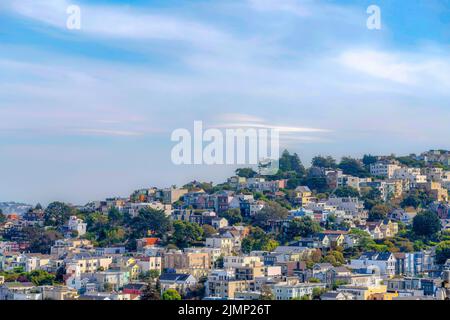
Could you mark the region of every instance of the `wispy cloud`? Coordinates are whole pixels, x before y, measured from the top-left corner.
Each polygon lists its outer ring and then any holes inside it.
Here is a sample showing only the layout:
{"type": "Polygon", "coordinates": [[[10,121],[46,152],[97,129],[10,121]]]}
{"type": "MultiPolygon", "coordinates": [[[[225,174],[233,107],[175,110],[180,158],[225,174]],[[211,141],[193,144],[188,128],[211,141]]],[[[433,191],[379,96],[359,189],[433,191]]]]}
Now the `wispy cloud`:
{"type": "MultiPolygon", "coordinates": [[[[131,40],[167,40],[184,42],[201,47],[210,48],[232,43],[233,39],[224,32],[217,30],[214,26],[175,16],[153,13],[143,10],[135,9],[129,6],[117,6],[94,5],[87,2],[78,2],[81,9],[81,28],[78,34],[94,37],[131,40]]],[[[74,3],[64,0],[23,0],[19,1],[9,0],[4,0],[4,9],[32,20],[43,23],[63,31],[68,31],[66,26],[68,15],[66,9],[74,3]]]]}
{"type": "Polygon", "coordinates": [[[354,49],[343,52],[338,59],[341,64],[351,70],[373,77],[409,86],[428,86],[436,88],[443,88],[450,89],[450,55],[446,57],[436,57],[432,54],[427,55],[422,53],[411,53],[391,52],[383,50],[363,49],[354,49]]]}
{"type": "Polygon", "coordinates": [[[101,129],[80,129],[78,132],[82,134],[94,135],[109,136],[121,136],[125,137],[134,136],[142,136],[143,134],[142,132],[130,131],[111,130],[101,129]]]}
{"type": "Polygon", "coordinates": [[[270,11],[268,12],[280,11],[289,13],[300,16],[307,16],[311,14],[310,10],[306,6],[301,4],[299,1],[295,0],[248,0],[252,8],[262,11],[270,11]]]}

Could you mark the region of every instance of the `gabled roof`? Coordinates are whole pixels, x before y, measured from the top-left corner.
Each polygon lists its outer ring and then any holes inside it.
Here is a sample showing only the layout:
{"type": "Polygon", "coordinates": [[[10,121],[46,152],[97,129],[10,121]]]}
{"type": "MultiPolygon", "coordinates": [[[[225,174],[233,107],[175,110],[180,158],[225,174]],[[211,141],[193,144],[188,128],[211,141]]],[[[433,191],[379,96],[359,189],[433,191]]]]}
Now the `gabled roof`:
{"type": "Polygon", "coordinates": [[[189,274],[168,273],[164,273],[166,274],[162,274],[159,279],[161,281],[184,281],[188,280],[189,276],[190,277],[192,276],[189,274]]]}
{"type": "Polygon", "coordinates": [[[336,299],[339,295],[343,295],[342,294],[341,292],[334,291],[331,291],[327,292],[321,295],[321,298],[336,299]]]}
{"type": "Polygon", "coordinates": [[[124,285],[123,289],[134,290],[142,290],[148,285],[145,283],[129,283],[125,285],[124,285]]]}
{"type": "Polygon", "coordinates": [[[316,263],[313,267],[314,269],[318,269],[322,270],[327,269],[327,270],[333,268],[333,265],[329,263],[316,263]]]}
{"type": "Polygon", "coordinates": [[[307,186],[299,186],[295,188],[296,193],[297,192],[301,192],[303,193],[307,192],[311,192],[310,188],[307,186]]]}
{"type": "Polygon", "coordinates": [[[374,252],[366,252],[361,255],[362,260],[363,259],[374,260],[383,261],[387,261],[392,255],[392,253],[390,252],[380,252],[382,253],[374,252]]]}

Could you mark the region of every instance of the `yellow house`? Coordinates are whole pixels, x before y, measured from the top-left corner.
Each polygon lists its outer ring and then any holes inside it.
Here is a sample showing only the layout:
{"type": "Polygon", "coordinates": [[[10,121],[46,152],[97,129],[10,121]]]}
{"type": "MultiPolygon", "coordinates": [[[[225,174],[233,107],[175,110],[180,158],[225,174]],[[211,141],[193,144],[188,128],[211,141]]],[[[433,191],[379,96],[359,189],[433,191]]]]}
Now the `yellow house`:
{"type": "MultiPolygon", "coordinates": [[[[343,292],[352,294],[355,298],[357,300],[373,300],[372,297],[377,297],[381,295],[384,297],[384,296],[387,292],[387,287],[388,286],[379,284],[377,285],[363,286],[359,286],[345,285],[341,286],[336,290],[339,292],[343,292]]],[[[391,298],[392,300],[392,296],[388,296],[391,298]]]]}
{"type": "Polygon", "coordinates": [[[390,219],[387,223],[383,223],[380,227],[381,231],[383,234],[385,238],[387,238],[394,237],[398,232],[398,223],[394,222],[393,223],[390,219]]]}
{"type": "Polygon", "coordinates": [[[127,268],[129,272],[131,280],[132,279],[137,279],[139,276],[141,272],[141,268],[136,262],[135,264],[127,267],[127,268]]]}
{"type": "Polygon", "coordinates": [[[294,191],[293,196],[295,203],[303,207],[307,205],[311,202],[313,198],[311,190],[306,186],[298,186],[294,191]]]}
{"type": "Polygon", "coordinates": [[[367,300],[394,300],[392,299],[399,296],[399,294],[397,292],[393,293],[388,292],[384,293],[377,293],[373,294],[367,298],[369,299],[367,300]]]}

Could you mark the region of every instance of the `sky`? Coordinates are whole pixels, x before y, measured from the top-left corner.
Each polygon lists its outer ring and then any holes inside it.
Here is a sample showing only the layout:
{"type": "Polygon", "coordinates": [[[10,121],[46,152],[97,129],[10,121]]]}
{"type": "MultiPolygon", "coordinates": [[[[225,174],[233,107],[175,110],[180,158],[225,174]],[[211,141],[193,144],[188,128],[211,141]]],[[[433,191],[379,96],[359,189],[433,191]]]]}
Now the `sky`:
{"type": "Polygon", "coordinates": [[[192,179],[219,182],[234,173],[234,166],[174,165],[170,158],[172,146],[171,133],[178,128],[192,129],[194,120],[202,120],[205,127],[253,126],[280,128],[281,147],[297,153],[307,166],[315,154],[358,157],[364,154],[410,154],[438,148],[450,149],[450,0],[369,0],[190,0],[0,0],[0,201],[17,201],[45,204],[55,200],[80,204],[113,196],[127,196],[135,189],[156,186],[182,185],[192,179]],[[369,5],[377,5],[381,11],[381,30],[369,30],[366,25],[369,5]],[[67,29],[67,7],[77,5],[81,11],[80,30],[67,29]]]}

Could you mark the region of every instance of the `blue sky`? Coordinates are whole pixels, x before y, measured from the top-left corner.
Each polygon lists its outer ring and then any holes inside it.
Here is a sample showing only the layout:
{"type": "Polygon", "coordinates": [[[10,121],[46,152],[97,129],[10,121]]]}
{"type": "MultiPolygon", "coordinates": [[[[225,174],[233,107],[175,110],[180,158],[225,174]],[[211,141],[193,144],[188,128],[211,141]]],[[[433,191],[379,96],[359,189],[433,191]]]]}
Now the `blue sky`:
{"type": "Polygon", "coordinates": [[[0,201],[13,200],[35,203],[56,200],[81,203],[110,196],[126,195],[139,187],[180,185],[194,178],[219,182],[232,173],[233,168],[225,166],[174,166],[170,159],[170,133],[177,128],[192,128],[193,120],[203,120],[205,125],[213,127],[253,124],[282,127],[282,146],[299,153],[306,165],[314,154],[360,156],[365,153],[380,154],[406,154],[433,148],[450,148],[450,0],[386,1],[249,0],[135,1],[2,0],[0,6],[0,201]],[[381,8],[382,30],[366,29],[367,7],[373,3],[381,8]],[[66,9],[71,3],[81,7],[81,30],[68,30],[66,9]]]}

